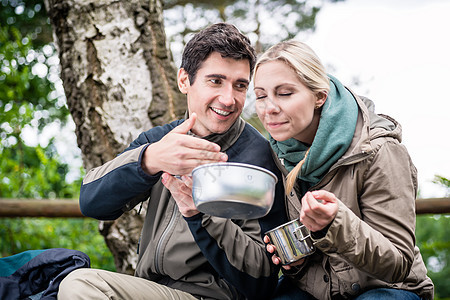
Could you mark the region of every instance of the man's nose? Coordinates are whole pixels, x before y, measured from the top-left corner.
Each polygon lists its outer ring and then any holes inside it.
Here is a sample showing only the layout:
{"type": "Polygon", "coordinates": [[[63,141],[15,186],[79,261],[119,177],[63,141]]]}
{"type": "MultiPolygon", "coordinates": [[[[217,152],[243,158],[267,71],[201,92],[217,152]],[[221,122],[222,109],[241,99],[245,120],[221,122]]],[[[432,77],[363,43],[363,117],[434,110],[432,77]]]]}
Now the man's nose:
{"type": "Polygon", "coordinates": [[[219,102],[225,106],[231,106],[235,104],[235,100],[233,87],[231,86],[225,86],[222,90],[219,98],[219,102]]]}

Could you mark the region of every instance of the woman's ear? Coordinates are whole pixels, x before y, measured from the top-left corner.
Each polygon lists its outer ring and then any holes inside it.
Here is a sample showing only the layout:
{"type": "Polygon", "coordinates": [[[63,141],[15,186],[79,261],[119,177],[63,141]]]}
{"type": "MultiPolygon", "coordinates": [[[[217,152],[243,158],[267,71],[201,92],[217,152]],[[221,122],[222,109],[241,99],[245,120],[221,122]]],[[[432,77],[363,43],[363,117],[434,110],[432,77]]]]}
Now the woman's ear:
{"type": "Polygon", "coordinates": [[[316,103],[316,107],[321,107],[325,102],[327,98],[328,94],[326,91],[321,91],[323,92],[319,92],[317,95],[316,103]]]}
{"type": "Polygon", "coordinates": [[[189,77],[188,73],[182,68],[181,67],[178,71],[177,78],[178,87],[180,91],[184,94],[187,94],[188,88],[190,86],[189,77]]]}

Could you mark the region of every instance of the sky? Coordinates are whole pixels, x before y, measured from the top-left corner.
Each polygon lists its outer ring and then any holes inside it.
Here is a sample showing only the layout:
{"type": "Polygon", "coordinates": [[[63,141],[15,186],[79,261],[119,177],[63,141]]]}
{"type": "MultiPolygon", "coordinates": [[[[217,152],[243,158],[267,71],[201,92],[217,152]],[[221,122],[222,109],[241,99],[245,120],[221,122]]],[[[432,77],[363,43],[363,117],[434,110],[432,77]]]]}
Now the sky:
{"type": "Polygon", "coordinates": [[[403,136],[403,143],[407,148],[418,170],[420,198],[445,197],[445,189],[431,182],[436,174],[450,179],[450,88],[450,17],[450,1],[428,0],[380,0],[376,1],[364,0],[347,0],[339,3],[326,3],[317,16],[315,33],[308,35],[300,34],[296,38],[305,42],[315,51],[330,72],[358,94],[368,97],[375,102],[376,112],[389,115],[402,124],[403,136]],[[354,85],[354,78],[359,78],[359,85],[354,85]]]}

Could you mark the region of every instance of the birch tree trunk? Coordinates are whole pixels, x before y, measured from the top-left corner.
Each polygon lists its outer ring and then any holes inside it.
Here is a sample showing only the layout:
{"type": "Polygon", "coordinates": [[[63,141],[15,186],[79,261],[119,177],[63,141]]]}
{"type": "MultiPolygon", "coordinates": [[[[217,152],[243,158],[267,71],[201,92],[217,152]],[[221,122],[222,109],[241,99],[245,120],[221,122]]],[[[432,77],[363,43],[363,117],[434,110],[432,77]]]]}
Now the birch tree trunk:
{"type": "MultiPolygon", "coordinates": [[[[76,125],[77,142],[82,152],[83,163],[86,170],[109,161],[122,151],[139,133],[152,127],[166,123],[183,115],[186,109],[185,97],[178,91],[176,81],[176,70],[166,43],[163,20],[161,0],[45,0],[46,7],[50,17],[61,66],[61,75],[69,109],[76,125]]],[[[145,207],[139,216],[135,209],[113,222],[100,222],[99,227],[115,259],[117,272],[133,274],[137,260],[136,248],[145,213],[145,207]]]]}

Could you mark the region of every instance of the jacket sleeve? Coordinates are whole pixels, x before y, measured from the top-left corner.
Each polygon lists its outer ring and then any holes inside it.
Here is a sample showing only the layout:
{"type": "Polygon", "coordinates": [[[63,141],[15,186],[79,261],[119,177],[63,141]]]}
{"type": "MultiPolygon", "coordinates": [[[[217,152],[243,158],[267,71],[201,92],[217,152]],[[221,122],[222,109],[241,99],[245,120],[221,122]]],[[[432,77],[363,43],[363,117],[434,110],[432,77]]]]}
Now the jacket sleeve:
{"type": "Polygon", "coordinates": [[[404,146],[400,145],[397,141],[392,140],[383,143],[373,157],[370,166],[364,176],[363,188],[359,197],[361,219],[340,200],[338,212],[325,237],[316,241],[316,246],[323,252],[330,256],[346,260],[350,264],[374,277],[387,282],[400,282],[405,280],[409,273],[414,259],[415,202],[416,188],[416,170],[404,146]]]}
{"type": "Polygon", "coordinates": [[[203,254],[220,276],[233,286],[248,299],[265,299],[270,297],[277,283],[278,268],[273,265],[270,260],[261,237],[261,228],[257,220],[245,220],[233,221],[229,219],[220,218],[207,215],[201,213],[189,218],[185,218],[194,237],[203,254]]]}
{"type": "Polygon", "coordinates": [[[161,174],[151,176],[145,173],[141,166],[142,155],[149,144],[159,140],[168,132],[178,124],[176,120],[175,122],[167,125],[153,128],[146,132],[140,134],[138,138],[132,142],[128,148],[122,153],[112,160],[98,167],[92,169],[88,172],[83,180],[80,191],[80,208],[83,215],[102,220],[112,220],[121,216],[123,212],[132,208],[138,203],[147,199],[149,195],[151,188],[159,179],[161,174]]]}

